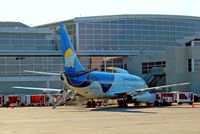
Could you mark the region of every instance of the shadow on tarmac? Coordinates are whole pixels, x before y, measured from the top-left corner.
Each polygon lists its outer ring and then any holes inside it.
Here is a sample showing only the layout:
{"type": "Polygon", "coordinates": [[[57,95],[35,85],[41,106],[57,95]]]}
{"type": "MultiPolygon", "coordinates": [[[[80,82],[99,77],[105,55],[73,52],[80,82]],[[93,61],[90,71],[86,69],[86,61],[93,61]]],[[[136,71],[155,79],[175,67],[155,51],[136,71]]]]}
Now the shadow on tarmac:
{"type": "Polygon", "coordinates": [[[172,106],[167,108],[174,108],[185,109],[200,109],[199,105],[198,107],[196,106],[193,108],[191,107],[193,106],[172,106]]]}
{"type": "Polygon", "coordinates": [[[112,107],[102,107],[93,109],[89,110],[91,111],[98,111],[102,112],[100,111],[105,112],[121,112],[136,113],[143,113],[152,114],[156,114],[156,112],[146,112],[138,110],[143,108],[134,108],[130,107],[126,108],[112,107]]]}

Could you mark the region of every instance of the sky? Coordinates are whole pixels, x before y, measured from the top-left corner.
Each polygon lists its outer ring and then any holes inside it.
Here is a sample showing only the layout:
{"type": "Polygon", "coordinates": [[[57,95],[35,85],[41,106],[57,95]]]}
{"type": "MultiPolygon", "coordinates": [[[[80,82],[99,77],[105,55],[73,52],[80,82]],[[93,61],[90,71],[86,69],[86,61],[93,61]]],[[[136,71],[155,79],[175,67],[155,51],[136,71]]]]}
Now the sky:
{"type": "Polygon", "coordinates": [[[27,25],[31,26],[35,26],[65,20],[72,19],[76,17],[93,16],[109,15],[132,14],[158,14],[179,15],[200,16],[200,0],[0,0],[1,5],[0,6],[0,21],[2,22],[8,21],[21,22],[27,25]]]}

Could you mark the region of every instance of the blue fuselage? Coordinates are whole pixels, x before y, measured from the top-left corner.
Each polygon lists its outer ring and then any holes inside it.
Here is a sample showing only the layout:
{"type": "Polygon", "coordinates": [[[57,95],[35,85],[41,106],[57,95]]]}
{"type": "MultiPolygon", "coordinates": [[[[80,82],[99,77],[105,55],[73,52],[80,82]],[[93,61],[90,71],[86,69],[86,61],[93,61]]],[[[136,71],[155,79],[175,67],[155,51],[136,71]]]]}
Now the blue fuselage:
{"type": "Polygon", "coordinates": [[[76,91],[80,94],[88,98],[111,98],[116,96],[116,94],[131,92],[137,89],[144,88],[148,87],[147,86],[146,82],[141,78],[137,76],[123,73],[113,73],[96,71],[92,71],[92,72],[75,77],[70,77],[64,74],[61,75],[64,77],[63,82],[69,86],[72,89],[76,91]]]}

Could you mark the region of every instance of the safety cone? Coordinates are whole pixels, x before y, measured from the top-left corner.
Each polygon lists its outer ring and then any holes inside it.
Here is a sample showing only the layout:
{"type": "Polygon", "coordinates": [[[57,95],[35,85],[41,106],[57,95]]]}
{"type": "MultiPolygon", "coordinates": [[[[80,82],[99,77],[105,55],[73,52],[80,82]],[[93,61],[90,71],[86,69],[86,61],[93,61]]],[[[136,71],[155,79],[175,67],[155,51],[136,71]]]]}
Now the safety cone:
{"type": "Polygon", "coordinates": [[[193,101],[192,104],[192,108],[195,108],[195,105],[193,101]]]}

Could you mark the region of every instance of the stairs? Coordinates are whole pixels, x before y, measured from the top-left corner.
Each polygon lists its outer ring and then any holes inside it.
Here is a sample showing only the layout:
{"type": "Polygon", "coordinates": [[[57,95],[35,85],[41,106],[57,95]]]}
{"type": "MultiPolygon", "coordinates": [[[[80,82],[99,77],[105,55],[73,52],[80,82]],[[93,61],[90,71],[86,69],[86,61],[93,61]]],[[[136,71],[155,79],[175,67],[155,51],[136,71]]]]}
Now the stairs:
{"type": "Polygon", "coordinates": [[[156,68],[152,68],[149,72],[144,78],[144,79],[150,88],[151,87],[165,85],[166,83],[166,74],[164,70],[164,68],[160,67],[154,67],[156,68]]]}

